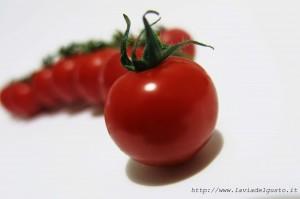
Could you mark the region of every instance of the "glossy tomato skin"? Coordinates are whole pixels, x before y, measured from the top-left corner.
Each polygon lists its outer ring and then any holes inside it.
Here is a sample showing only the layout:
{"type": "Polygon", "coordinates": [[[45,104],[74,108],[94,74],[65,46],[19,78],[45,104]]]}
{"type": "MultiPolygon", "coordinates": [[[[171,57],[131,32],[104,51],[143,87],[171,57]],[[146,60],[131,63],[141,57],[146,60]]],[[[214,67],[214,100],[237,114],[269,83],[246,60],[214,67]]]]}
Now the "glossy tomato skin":
{"type": "Polygon", "coordinates": [[[105,110],[105,120],[109,133],[118,146],[126,153],[134,159],[145,164],[157,166],[165,166],[178,164],[183,162],[192,157],[207,141],[211,135],[216,123],[218,107],[216,91],[212,81],[203,68],[190,60],[178,57],[169,57],[158,66],[152,69],[137,73],[133,72],[128,72],[116,81],[113,85],[108,95],[105,110]]]}
{"type": "MultiPolygon", "coordinates": [[[[192,37],[185,31],[179,28],[171,28],[169,29],[164,29],[160,31],[159,36],[161,40],[162,41],[167,44],[171,44],[171,45],[179,43],[186,40],[192,40],[192,37]]],[[[193,59],[195,56],[196,51],[195,49],[195,45],[191,44],[182,48],[181,51],[185,54],[189,56],[193,59]]]]}
{"type": "Polygon", "coordinates": [[[32,88],[35,94],[37,99],[42,106],[48,109],[58,108],[61,103],[61,99],[59,99],[59,95],[53,79],[53,72],[51,68],[44,68],[33,75],[31,82],[32,88]]]}
{"type": "Polygon", "coordinates": [[[36,114],[40,111],[41,107],[35,96],[35,95],[31,86],[27,83],[19,82],[21,83],[14,83],[8,86],[4,91],[6,92],[1,95],[2,101],[4,105],[11,113],[21,117],[30,117],[36,114]]]}
{"type": "MultiPolygon", "coordinates": [[[[114,82],[119,78],[128,72],[128,71],[121,63],[120,58],[121,56],[119,51],[118,53],[116,53],[112,56],[111,57],[104,66],[102,72],[99,77],[99,82],[101,89],[101,97],[103,102],[105,103],[109,91],[114,82]]],[[[137,57],[139,58],[142,56],[143,50],[142,48],[138,48],[136,52],[137,57]]],[[[130,47],[127,51],[129,56],[131,54],[131,50],[130,47]]]]}
{"type": "Polygon", "coordinates": [[[60,99],[62,99],[63,103],[67,104],[71,104],[79,102],[81,100],[78,93],[74,81],[75,83],[75,69],[78,63],[78,61],[77,60],[83,55],[78,55],[74,56],[63,58],[53,65],[53,79],[60,99]]]}
{"type": "Polygon", "coordinates": [[[102,98],[102,91],[100,87],[99,80],[99,76],[101,76],[102,71],[103,67],[106,63],[112,56],[118,52],[118,50],[113,48],[105,48],[100,50],[82,55],[78,60],[78,64],[75,69],[75,86],[78,92],[83,99],[89,104],[99,104],[103,103],[102,98]]]}

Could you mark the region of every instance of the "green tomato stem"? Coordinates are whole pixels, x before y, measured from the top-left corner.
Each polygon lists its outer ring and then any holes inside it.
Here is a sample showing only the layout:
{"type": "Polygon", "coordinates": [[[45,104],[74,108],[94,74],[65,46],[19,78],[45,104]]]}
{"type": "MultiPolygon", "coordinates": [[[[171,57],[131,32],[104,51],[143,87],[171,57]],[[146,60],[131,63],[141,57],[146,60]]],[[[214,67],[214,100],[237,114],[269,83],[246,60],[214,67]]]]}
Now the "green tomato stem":
{"type": "Polygon", "coordinates": [[[131,24],[130,20],[127,15],[123,14],[125,20],[127,25],[126,30],[123,36],[123,40],[121,42],[121,62],[128,70],[137,72],[147,70],[157,66],[164,60],[171,55],[175,54],[177,50],[184,46],[192,43],[198,45],[214,49],[212,46],[192,40],[184,41],[174,45],[167,45],[162,43],[159,38],[156,32],[152,28],[151,26],[158,22],[160,18],[150,25],[146,17],[149,14],[154,14],[160,16],[158,12],[150,10],[143,15],[143,19],[145,35],[145,46],[142,58],[138,60],[136,54],[136,49],[138,45],[137,42],[139,41],[135,41],[134,49],[131,56],[131,60],[128,56],[126,51],[127,47],[128,37],[129,33],[131,24]]]}

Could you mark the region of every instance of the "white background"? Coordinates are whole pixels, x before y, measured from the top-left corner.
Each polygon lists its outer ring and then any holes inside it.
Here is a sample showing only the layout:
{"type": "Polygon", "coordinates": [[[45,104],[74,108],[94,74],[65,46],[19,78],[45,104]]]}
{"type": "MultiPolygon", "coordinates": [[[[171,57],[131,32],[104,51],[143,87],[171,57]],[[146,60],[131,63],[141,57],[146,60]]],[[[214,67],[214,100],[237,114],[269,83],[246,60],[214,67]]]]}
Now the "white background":
{"type": "Polygon", "coordinates": [[[161,24],[171,27],[177,26],[182,27],[189,31],[195,39],[213,45],[216,51],[197,47],[197,62],[204,66],[215,82],[219,96],[220,110],[216,133],[209,145],[191,162],[181,167],[170,169],[152,169],[134,163],[113,144],[105,128],[103,116],[93,116],[92,111],[88,109],[72,114],[64,111],[51,115],[43,115],[31,121],[24,121],[13,118],[1,107],[0,112],[0,199],[48,199],[153,198],[252,198],[261,199],[300,198],[300,157],[299,153],[300,127],[299,123],[300,113],[299,101],[300,67],[299,63],[300,27],[299,1],[215,1],[164,1],[160,0],[142,1],[97,1],[53,0],[49,1],[35,0],[20,1],[14,0],[0,0],[0,87],[4,86],[10,79],[19,77],[38,68],[40,58],[63,44],[95,37],[109,39],[114,29],[126,29],[121,13],[127,13],[132,20],[134,33],[142,28],[141,16],[147,9],[155,9],[161,13],[162,19],[161,24]],[[272,194],[223,193],[211,194],[191,193],[192,188],[214,188],[212,187],[227,188],[257,188],[289,188],[294,187],[298,188],[298,193],[272,194]]]}

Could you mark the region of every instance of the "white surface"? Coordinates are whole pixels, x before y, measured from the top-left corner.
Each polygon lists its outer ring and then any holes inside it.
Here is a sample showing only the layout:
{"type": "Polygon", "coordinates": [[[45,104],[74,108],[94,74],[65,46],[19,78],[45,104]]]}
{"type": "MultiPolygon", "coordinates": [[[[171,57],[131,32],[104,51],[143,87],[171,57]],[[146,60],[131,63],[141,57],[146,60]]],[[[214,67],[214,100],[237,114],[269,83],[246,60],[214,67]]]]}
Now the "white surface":
{"type": "Polygon", "coordinates": [[[223,137],[224,143],[216,146],[215,150],[221,150],[213,161],[204,163],[199,159],[191,165],[170,172],[142,170],[142,176],[155,172],[147,178],[134,180],[135,173],[127,175],[126,168],[137,169],[126,156],[118,150],[109,137],[105,128],[103,117],[93,117],[89,109],[73,115],[63,112],[52,115],[45,115],[28,122],[15,120],[1,108],[0,113],[0,199],[53,199],[146,198],[278,198],[300,198],[300,184],[299,127],[300,109],[299,81],[300,69],[299,63],[300,31],[298,1],[187,1],[183,2],[155,0],[147,1],[61,1],[57,0],[47,1],[30,0],[22,1],[0,0],[0,85],[2,86],[13,77],[17,77],[38,67],[39,59],[59,46],[74,40],[83,40],[93,37],[101,37],[107,40],[116,28],[124,30],[125,24],[121,14],[126,12],[132,20],[134,32],[142,28],[141,15],[148,9],[155,9],[161,13],[162,19],[161,24],[184,27],[198,40],[214,45],[215,51],[197,47],[197,62],[204,66],[212,77],[218,90],[220,105],[220,113],[217,128],[222,136],[218,135],[219,142],[223,137]],[[191,188],[234,188],[237,186],[243,188],[281,188],[298,187],[298,194],[233,194],[227,193],[207,194],[191,193],[191,188]],[[201,169],[195,164],[200,163],[207,166],[201,169]],[[179,181],[169,176],[181,176],[179,181]]]}

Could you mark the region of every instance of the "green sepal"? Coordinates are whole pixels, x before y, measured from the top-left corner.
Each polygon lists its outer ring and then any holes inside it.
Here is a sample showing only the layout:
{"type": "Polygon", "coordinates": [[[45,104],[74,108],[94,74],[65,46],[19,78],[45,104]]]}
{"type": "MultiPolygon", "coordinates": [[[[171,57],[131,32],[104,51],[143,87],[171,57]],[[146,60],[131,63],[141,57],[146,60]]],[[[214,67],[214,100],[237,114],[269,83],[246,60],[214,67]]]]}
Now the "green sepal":
{"type": "MultiPolygon", "coordinates": [[[[124,66],[126,68],[131,71],[135,71],[137,72],[147,70],[154,67],[158,66],[161,62],[171,55],[175,54],[179,55],[187,56],[181,53],[175,52],[182,47],[189,44],[194,44],[214,49],[212,46],[192,40],[184,41],[174,45],[168,45],[161,43],[157,33],[150,27],[161,19],[157,20],[151,25],[150,25],[146,17],[149,14],[154,14],[158,16],[159,14],[157,11],[149,10],[143,15],[143,19],[145,35],[145,43],[143,55],[141,59],[137,59],[136,53],[136,49],[138,45],[139,39],[134,42],[136,42],[130,59],[127,54],[127,47],[128,37],[130,29],[131,24],[130,20],[127,15],[123,14],[125,20],[127,25],[127,27],[122,40],[121,45],[121,62],[124,66]]],[[[138,38],[142,35],[142,32],[138,38]]]]}

